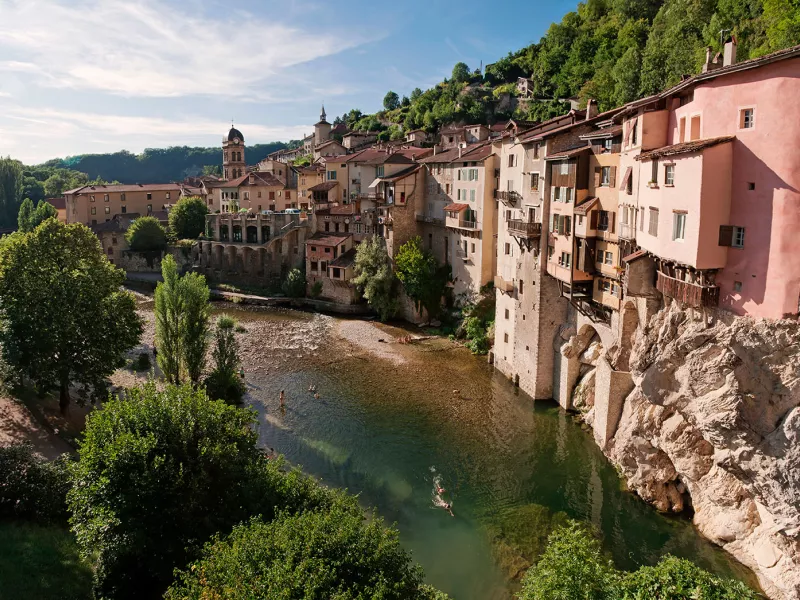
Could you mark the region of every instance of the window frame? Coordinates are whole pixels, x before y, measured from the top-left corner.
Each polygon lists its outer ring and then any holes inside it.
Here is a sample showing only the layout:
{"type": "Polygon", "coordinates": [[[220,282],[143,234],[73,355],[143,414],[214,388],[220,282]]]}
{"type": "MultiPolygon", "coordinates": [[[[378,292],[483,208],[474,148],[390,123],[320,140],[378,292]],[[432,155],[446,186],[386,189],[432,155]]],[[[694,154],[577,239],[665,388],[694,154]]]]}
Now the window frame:
{"type": "Polygon", "coordinates": [[[664,167],[664,185],[668,187],[674,187],[675,175],[675,163],[668,163],[663,165],[664,167]]]}
{"type": "Polygon", "coordinates": [[[739,120],[737,129],[740,131],[751,130],[755,129],[755,106],[739,107],[739,120]],[[750,113],[748,121],[748,112],[750,113]]]}

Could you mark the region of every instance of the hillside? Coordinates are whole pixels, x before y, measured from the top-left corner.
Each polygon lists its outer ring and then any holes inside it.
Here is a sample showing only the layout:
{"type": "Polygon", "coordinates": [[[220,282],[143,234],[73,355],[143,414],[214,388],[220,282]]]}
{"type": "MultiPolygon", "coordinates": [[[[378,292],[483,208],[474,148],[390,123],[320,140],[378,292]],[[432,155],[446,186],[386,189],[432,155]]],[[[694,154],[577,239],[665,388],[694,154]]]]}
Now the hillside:
{"type": "Polygon", "coordinates": [[[366,116],[356,109],[336,118],[352,128],[363,130],[381,130],[383,139],[400,139],[405,131],[421,127],[429,131],[453,122],[489,123],[512,117],[528,120],[538,120],[564,112],[570,105],[553,99],[578,98],[583,106],[587,98],[596,98],[602,111],[659,91],[678,82],[683,75],[699,73],[707,45],[720,52],[724,40],[732,34],[738,40],[738,60],[745,60],[800,43],[800,0],[588,0],[557,23],[552,24],[542,39],[487,66],[484,73],[473,71],[463,62],[455,65],[451,78],[426,91],[415,89],[405,98],[391,91],[384,98],[384,111],[366,116]],[[517,98],[516,82],[518,77],[531,78],[531,98],[517,98]]]}
{"type": "MultiPolygon", "coordinates": [[[[208,148],[176,146],[163,149],[146,149],[139,155],[127,151],[105,154],[88,154],[59,159],[50,160],[41,166],[69,169],[87,174],[88,178],[125,183],[162,183],[182,180],[186,177],[201,174],[205,171],[216,172],[221,168],[222,154],[221,147],[208,148]]],[[[269,154],[285,147],[286,143],[277,142],[266,144],[247,145],[246,156],[248,164],[254,164],[263,159],[269,154]]]]}

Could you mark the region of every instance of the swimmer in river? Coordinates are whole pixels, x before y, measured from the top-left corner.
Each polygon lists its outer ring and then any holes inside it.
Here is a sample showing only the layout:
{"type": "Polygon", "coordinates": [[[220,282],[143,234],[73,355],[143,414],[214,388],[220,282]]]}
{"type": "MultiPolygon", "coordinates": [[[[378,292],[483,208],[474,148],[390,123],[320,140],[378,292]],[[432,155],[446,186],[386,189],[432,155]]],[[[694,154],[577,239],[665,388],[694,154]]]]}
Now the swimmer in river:
{"type": "Polygon", "coordinates": [[[285,405],[285,394],[283,390],[281,390],[280,395],[280,406],[282,409],[285,405]]]}
{"type": "Polygon", "coordinates": [[[314,396],[315,399],[319,399],[320,397],[319,393],[315,393],[314,396]]]}
{"type": "Polygon", "coordinates": [[[451,509],[451,504],[447,503],[444,503],[442,507],[449,512],[449,513],[453,518],[454,516],[454,515],[451,509]]]}
{"type": "Polygon", "coordinates": [[[446,492],[446,490],[445,489],[441,487],[437,487],[437,494],[440,495],[446,492]]]}

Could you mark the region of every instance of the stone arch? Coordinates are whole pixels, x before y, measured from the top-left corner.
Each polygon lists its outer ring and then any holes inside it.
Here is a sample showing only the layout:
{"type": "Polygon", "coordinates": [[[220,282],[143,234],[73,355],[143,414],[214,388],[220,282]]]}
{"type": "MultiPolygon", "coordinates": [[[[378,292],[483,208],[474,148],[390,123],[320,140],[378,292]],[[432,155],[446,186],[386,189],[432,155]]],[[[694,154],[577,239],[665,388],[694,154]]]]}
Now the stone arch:
{"type": "Polygon", "coordinates": [[[246,228],[246,239],[247,243],[254,244],[258,244],[258,230],[257,226],[253,225],[248,225],[246,228]]]}

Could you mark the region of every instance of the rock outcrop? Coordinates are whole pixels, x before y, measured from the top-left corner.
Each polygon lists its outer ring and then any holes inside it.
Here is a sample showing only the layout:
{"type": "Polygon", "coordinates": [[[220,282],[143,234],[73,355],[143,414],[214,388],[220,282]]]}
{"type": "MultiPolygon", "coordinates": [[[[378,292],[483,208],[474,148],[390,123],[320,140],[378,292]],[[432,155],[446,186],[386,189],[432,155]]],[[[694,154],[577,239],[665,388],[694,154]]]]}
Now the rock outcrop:
{"type": "Polygon", "coordinates": [[[617,431],[605,451],[621,469],[632,489],[660,510],[678,512],[692,507],[696,526],[704,535],[724,547],[756,573],[765,591],[772,599],[788,600],[800,598],[800,324],[794,321],[758,321],[719,312],[710,324],[672,305],[656,313],[638,333],[629,361],[635,387],[626,399],[617,431]]]}

